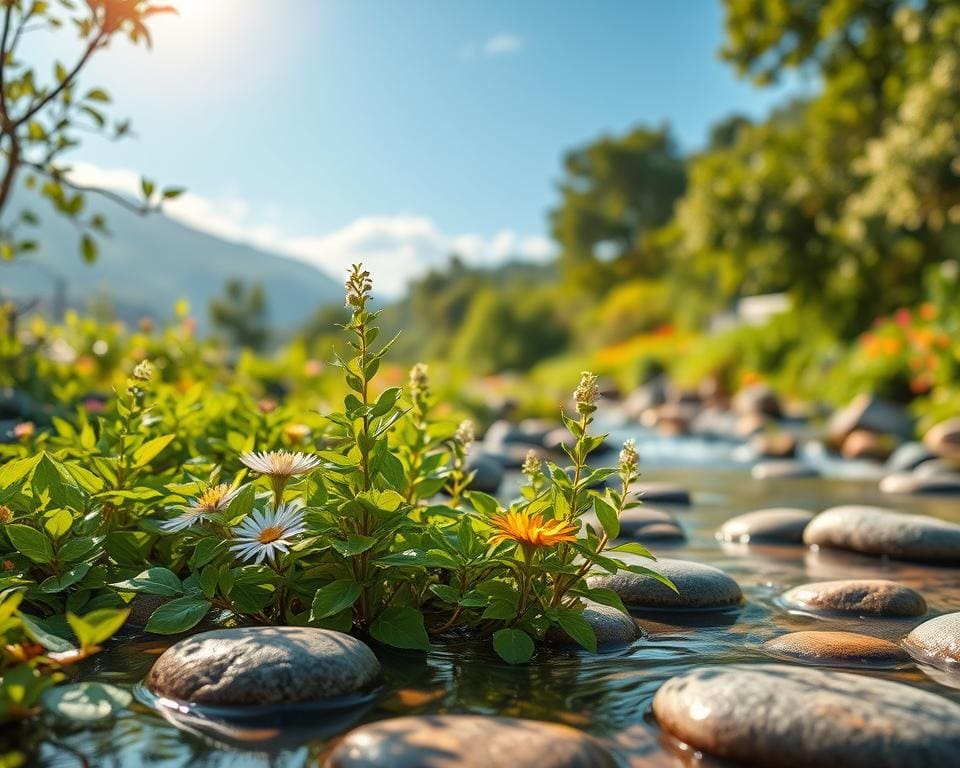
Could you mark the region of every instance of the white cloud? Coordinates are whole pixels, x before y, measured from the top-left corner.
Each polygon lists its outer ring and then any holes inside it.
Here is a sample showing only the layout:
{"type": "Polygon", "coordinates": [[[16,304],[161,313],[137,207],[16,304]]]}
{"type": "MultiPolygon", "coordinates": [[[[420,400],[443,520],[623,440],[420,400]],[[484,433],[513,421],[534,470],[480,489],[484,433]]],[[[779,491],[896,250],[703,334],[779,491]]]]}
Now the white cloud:
{"type": "Polygon", "coordinates": [[[522,37],[509,32],[501,32],[496,34],[479,44],[473,43],[464,46],[461,50],[462,57],[466,59],[472,59],[480,56],[489,58],[518,54],[524,48],[524,41],[522,37]]]}
{"type": "MultiPolygon", "coordinates": [[[[384,216],[363,216],[332,232],[296,236],[284,233],[276,209],[265,221],[250,203],[233,194],[214,199],[187,192],[163,206],[167,215],[191,227],[225,239],[247,243],[309,263],[339,279],[351,264],[361,262],[373,273],[378,292],[386,296],[396,296],[402,293],[410,280],[445,262],[452,253],[458,253],[467,263],[478,266],[493,266],[514,258],[540,262],[548,260],[554,253],[553,243],[544,236],[523,235],[506,227],[491,237],[472,233],[446,234],[431,218],[407,213],[384,216]]],[[[140,179],[135,172],[124,169],[104,169],[89,163],[76,163],[70,175],[71,180],[80,184],[103,187],[139,197],[140,179]]]]}

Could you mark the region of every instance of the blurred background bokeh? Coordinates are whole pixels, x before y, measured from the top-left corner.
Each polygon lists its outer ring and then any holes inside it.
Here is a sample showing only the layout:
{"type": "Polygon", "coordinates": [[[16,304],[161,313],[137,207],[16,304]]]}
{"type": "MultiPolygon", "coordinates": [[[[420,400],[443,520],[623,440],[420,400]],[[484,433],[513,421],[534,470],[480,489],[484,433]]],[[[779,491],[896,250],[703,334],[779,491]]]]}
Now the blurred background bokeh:
{"type": "Polygon", "coordinates": [[[508,403],[520,414],[552,413],[585,368],[604,376],[609,392],[678,403],[690,398],[722,404],[743,388],[764,386],[808,413],[868,393],[909,410],[922,428],[960,412],[960,7],[955,0],[700,0],[696,2],[396,3],[224,0],[180,0],[146,18],[151,49],[133,27],[87,60],[70,19],[85,14],[56,3],[11,3],[28,22],[4,38],[20,46],[5,64],[3,158],[18,169],[0,204],[0,386],[5,387],[0,429],[8,440],[15,424],[95,403],[142,358],[152,358],[164,380],[184,393],[196,386],[241,386],[250,396],[317,406],[337,393],[325,372],[344,315],[341,284],[347,265],[361,261],[371,270],[385,327],[403,332],[391,355],[394,383],[414,361],[424,360],[457,406],[492,418],[508,403]],[[67,79],[69,96],[44,100],[67,79]]]}

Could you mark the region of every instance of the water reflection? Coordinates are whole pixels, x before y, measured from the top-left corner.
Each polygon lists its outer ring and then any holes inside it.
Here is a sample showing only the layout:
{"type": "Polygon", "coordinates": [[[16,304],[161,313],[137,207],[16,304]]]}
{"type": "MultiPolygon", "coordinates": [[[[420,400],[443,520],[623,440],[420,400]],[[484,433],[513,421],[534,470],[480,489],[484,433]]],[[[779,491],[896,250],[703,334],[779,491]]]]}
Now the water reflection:
{"type": "MultiPolygon", "coordinates": [[[[922,593],[933,616],[960,607],[960,582],[954,569],[918,565],[829,550],[811,551],[801,546],[738,545],[717,542],[714,533],[726,519],[756,508],[793,505],[815,510],[846,503],[894,505],[880,494],[874,481],[848,479],[800,479],[775,482],[752,482],[746,469],[730,462],[719,468],[646,469],[644,480],[678,483],[693,491],[694,505],[675,511],[688,535],[687,543],[667,549],[651,543],[654,553],[716,565],[738,580],[746,600],[734,610],[696,613],[637,612],[636,619],[647,635],[634,645],[594,656],[571,649],[542,649],[533,665],[517,668],[503,664],[484,643],[453,642],[426,655],[375,647],[385,672],[383,691],[352,719],[366,721],[405,714],[486,713],[559,721],[593,732],[615,751],[624,766],[716,766],[660,733],[648,717],[653,694],[666,679],[698,665],[771,661],[761,646],[765,641],[791,631],[837,629],[898,641],[924,618],[890,620],[808,615],[789,610],[777,599],[784,591],[806,582],[846,578],[882,578],[900,581],[922,593]]],[[[200,766],[206,768],[320,765],[330,737],[350,727],[349,717],[340,722],[325,714],[306,717],[307,727],[298,730],[294,722],[239,724],[208,717],[200,722],[159,710],[147,701],[101,730],[55,734],[60,741],[87,756],[91,765],[112,768],[200,766]]],[[[124,642],[92,660],[86,677],[132,686],[141,680],[167,643],[163,640],[124,642]]],[[[894,669],[871,670],[867,673],[917,686],[960,702],[960,684],[955,673],[910,663],[894,669]]],[[[904,510],[960,521],[960,509],[954,500],[920,498],[895,502],[904,510]]],[[[68,753],[45,746],[39,764],[75,768],[79,762],[68,753]]]]}

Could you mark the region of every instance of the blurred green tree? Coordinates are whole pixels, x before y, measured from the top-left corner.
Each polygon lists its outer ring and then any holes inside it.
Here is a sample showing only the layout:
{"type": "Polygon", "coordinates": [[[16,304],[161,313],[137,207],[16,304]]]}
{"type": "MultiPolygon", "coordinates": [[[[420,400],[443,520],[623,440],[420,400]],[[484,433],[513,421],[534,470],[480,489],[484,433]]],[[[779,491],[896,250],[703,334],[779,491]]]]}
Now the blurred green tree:
{"type": "Polygon", "coordinates": [[[662,252],[653,245],[652,234],[672,218],[675,201],[684,193],[686,185],[684,162],[667,128],[653,129],[638,127],[622,137],[607,137],[569,152],[564,159],[564,177],[559,186],[562,201],[550,214],[553,237],[560,246],[560,259],[569,287],[601,294],[620,278],[630,275],[651,277],[662,274],[667,265],[662,252]]]}
{"type": "Polygon", "coordinates": [[[163,201],[178,196],[183,190],[172,187],[161,190],[149,179],[142,178],[139,202],[105,189],[73,183],[65,155],[80,145],[80,132],[99,134],[115,140],[130,134],[129,120],[111,121],[103,109],[111,98],[102,87],[80,89],[78,79],[92,59],[118,37],[127,37],[133,44],[152,43],[146,21],[157,14],[176,12],[171,6],[152,4],[146,0],[56,0],[0,0],[0,152],[6,165],[0,177],[0,259],[7,260],[36,249],[37,241],[23,232],[23,227],[34,227],[40,222],[37,213],[27,207],[10,216],[8,209],[16,183],[21,176],[26,187],[38,188],[56,213],[70,218],[80,229],[80,253],[87,262],[95,260],[97,253],[95,234],[107,234],[106,222],[100,214],[84,215],[85,193],[96,193],[140,214],[158,209],[163,201]],[[48,83],[21,53],[21,43],[37,30],[56,30],[62,27],[75,28],[82,44],[76,61],[69,66],[55,60],[51,66],[53,77],[48,83]]]}
{"type": "Polygon", "coordinates": [[[258,284],[247,286],[241,279],[231,279],[226,282],[223,295],[210,301],[209,310],[212,326],[223,334],[237,347],[246,347],[260,352],[266,345],[270,336],[266,300],[262,285],[258,284]]]}

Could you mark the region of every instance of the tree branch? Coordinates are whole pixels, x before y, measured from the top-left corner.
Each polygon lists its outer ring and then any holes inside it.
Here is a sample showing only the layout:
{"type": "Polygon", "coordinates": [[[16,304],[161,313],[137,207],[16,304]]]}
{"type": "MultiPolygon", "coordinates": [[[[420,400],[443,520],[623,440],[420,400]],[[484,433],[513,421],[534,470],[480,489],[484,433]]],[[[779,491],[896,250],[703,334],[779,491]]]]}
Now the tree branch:
{"type": "Polygon", "coordinates": [[[6,5],[4,17],[2,35],[2,40],[0,40],[0,117],[3,121],[3,127],[5,132],[7,125],[7,110],[6,103],[5,82],[7,43],[13,7],[13,3],[11,2],[6,5]]]}
{"type": "Polygon", "coordinates": [[[53,90],[30,107],[24,115],[13,121],[13,128],[18,127],[35,115],[68,87],[99,46],[106,36],[102,28],[90,43],[78,62],[62,81],[53,90]]]}
{"type": "Polygon", "coordinates": [[[24,161],[23,165],[73,190],[78,192],[95,194],[105,198],[138,215],[144,215],[156,209],[148,204],[138,204],[118,193],[102,188],[78,184],[67,179],[59,169],[51,168],[38,163],[24,161]]]}

